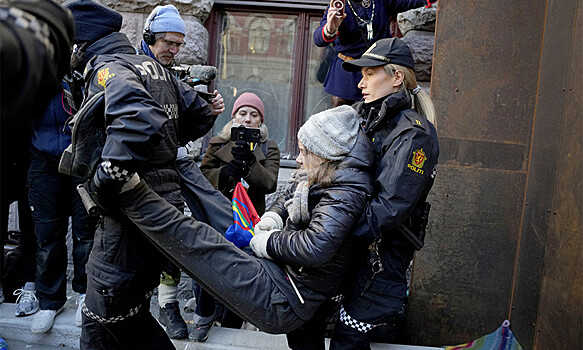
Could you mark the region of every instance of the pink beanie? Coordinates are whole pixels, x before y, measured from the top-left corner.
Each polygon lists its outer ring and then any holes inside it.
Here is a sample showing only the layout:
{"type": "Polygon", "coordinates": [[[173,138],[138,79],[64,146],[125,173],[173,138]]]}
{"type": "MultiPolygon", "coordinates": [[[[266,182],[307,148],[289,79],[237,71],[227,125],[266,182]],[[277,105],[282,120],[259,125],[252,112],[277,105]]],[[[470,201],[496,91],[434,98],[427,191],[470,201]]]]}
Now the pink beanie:
{"type": "Polygon", "coordinates": [[[246,92],[241,95],[237,99],[234,104],[232,110],[232,119],[238,110],[242,107],[247,106],[255,108],[259,113],[261,117],[261,122],[264,122],[264,106],[261,100],[255,93],[246,92]]]}

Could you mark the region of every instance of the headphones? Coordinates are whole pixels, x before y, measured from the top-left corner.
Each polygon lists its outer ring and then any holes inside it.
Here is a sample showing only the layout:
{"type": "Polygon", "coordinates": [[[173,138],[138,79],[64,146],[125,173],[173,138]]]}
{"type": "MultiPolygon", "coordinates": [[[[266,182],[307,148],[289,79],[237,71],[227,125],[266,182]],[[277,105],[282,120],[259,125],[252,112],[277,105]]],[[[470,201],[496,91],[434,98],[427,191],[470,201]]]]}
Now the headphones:
{"type": "Polygon", "coordinates": [[[155,35],[151,30],[150,28],[153,21],[157,15],[158,15],[159,11],[155,12],[148,21],[143,31],[143,39],[146,44],[150,45],[154,45],[156,41],[155,36],[155,35]]]}

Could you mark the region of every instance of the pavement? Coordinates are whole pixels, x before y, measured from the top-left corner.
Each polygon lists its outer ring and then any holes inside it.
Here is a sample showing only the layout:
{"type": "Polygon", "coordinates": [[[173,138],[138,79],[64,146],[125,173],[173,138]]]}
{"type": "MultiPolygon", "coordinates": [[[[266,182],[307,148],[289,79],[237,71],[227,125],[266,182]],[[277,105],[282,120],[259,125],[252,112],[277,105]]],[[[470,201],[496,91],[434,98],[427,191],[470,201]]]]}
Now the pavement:
{"type": "MultiPolygon", "coordinates": [[[[32,316],[24,317],[14,317],[15,304],[9,303],[0,304],[0,337],[4,338],[8,346],[7,350],[15,350],[32,349],[36,350],[79,349],[79,340],[81,328],[75,326],[74,319],[76,310],[75,299],[71,297],[65,305],[64,311],[56,317],[54,326],[50,331],[44,334],[31,334],[30,327],[32,316]]],[[[273,335],[253,330],[212,327],[209,333],[209,339],[203,343],[191,342],[187,340],[172,340],[177,350],[243,350],[247,349],[268,350],[288,350],[285,335],[273,335]]],[[[371,347],[373,350],[442,350],[442,348],[374,343],[371,347]]],[[[151,307],[152,313],[157,312],[157,305],[153,302],[151,307]]]]}

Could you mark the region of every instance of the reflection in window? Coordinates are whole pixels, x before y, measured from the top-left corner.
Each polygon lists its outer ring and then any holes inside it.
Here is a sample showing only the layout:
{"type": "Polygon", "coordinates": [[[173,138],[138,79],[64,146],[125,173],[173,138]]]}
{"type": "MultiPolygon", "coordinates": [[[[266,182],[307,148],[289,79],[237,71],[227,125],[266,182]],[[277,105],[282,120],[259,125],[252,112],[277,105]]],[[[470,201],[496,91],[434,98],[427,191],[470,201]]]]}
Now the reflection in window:
{"type": "Polygon", "coordinates": [[[264,18],[255,18],[251,23],[249,29],[249,51],[253,54],[264,54],[268,52],[269,46],[270,33],[271,31],[270,24],[268,20],[264,18]]]}
{"type": "Polygon", "coordinates": [[[285,21],[277,30],[277,54],[281,56],[291,56],[293,49],[294,37],[294,33],[296,22],[293,18],[285,21]]]}

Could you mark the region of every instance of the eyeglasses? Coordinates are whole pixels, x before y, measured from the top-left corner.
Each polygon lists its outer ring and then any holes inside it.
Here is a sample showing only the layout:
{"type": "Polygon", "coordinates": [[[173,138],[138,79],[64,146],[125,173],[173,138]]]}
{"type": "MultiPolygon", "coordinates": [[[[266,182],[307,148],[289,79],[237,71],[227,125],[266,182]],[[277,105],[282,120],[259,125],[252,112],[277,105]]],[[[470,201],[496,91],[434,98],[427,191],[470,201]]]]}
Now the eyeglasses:
{"type": "Polygon", "coordinates": [[[167,40],[165,39],[161,39],[165,45],[168,49],[176,48],[180,49],[181,46],[185,44],[185,42],[180,42],[182,43],[167,40]]]}

